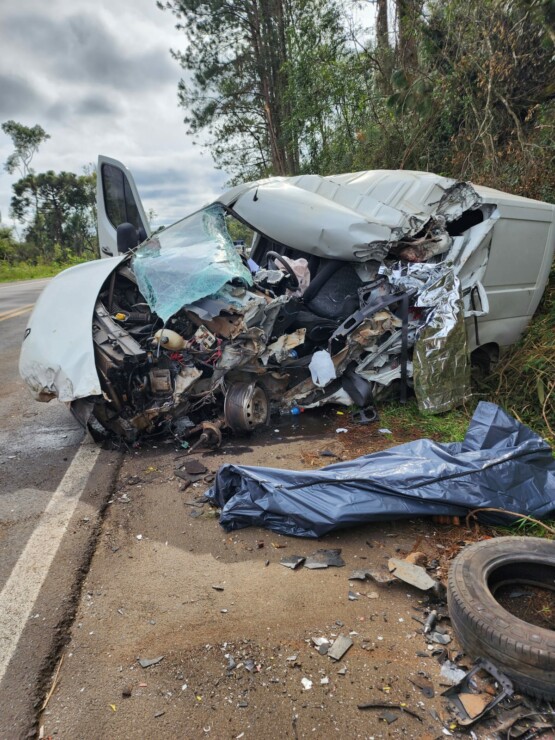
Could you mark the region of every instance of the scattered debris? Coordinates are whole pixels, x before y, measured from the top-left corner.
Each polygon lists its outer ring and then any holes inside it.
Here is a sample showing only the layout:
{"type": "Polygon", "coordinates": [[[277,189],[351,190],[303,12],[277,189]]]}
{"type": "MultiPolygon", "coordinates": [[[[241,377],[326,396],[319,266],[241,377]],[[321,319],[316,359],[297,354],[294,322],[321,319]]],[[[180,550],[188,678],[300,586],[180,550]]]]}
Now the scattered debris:
{"type": "Polygon", "coordinates": [[[408,680],[421,690],[422,694],[427,698],[433,698],[435,695],[434,687],[431,681],[423,675],[418,675],[414,677],[408,677],[408,680]]]}
{"type": "Polygon", "coordinates": [[[208,473],[208,468],[200,461],[196,459],[189,459],[185,461],[183,466],[187,474],[192,475],[203,475],[208,473]]]}
{"type": "Polygon", "coordinates": [[[440,676],[446,681],[454,685],[459,683],[466,677],[466,672],[458,667],[456,664],[449,660],[445,660],[441,665],[440,676]]]}
{"type": "Polygon", "coordinates": [[[359,599],[359,595],[356,593],[352,591],[349,591],[348,594],[348,600],[351,601],[355,601],[359,599]]]}
{"type": "Polygon", "coordinates": [[[313,682],[309,679],[305,677],[304,676],[301,680],[302,685],[304,690],[309,690],[313,687],[313,682]]]}
{"type": "Polygon", "coordinates": [[[330,648],[328,649],[327,654],[329,657],[336,661],[340,660],[351,647],[354,643],[350,638],[340,634],[335,640],[330,648]]]}
{"type": "Polygon", "coordinates": [[[304,567],[311,569],[322,569],[330,567],[343,567],[345,564],[344,560],[340,557],[341,549],[320,549],[305,559],[304,567]]]}
{"type": "Polygon", "coordinates": [[[423,720],[419,714],[412,710],[402,703],[398,704],[391,703],[375,702],[371,702],[357,705],[359,710],[378,709],[396,709],[406,713],[422,722],[423,720]]]}
{"type": "Polygon", "coordinates": [[[370,572],[368,570],[358,569],[353,571],[349,577],[349,580],[359,580],[364,581],[368,578],[370,577],[370,572]]]}
{"type": "Polygon", "coordinates": [[[436,581],[430,577],[424,568],[401,559],[395,558],[390,558],[388,562],[389,569],[395,577],[421,590],[426,591],[434,587],[436,581]]]}
{"type": "Polygon", "coordinates": [[[423,630],[424,634],[428,634],[433,628],[437,620],[438,615],[436,610],[432,610],[429,614],[425,621],[423,630]]]}
{"type": "Polygon", "coordinates": [[[213,589],[220,592],[223,591],[224,591],[224,586],[219,584],[214,584],[210,587],[213,589]]]}
{"type": "Polygon", "coordinates": [[[443,692],[442,696],[447,697],[452,708],[457,718],[457,722],[462,726],[468,726],[475,723],[507,697],[513,696],[514,690],[513,685],[509,678],[499,671],[491,662],[484,659],[479,659],[472,668],[459,683],[443,692]],[[480,672],[488,674],[499,688],[499,692],[495,697],[486,692],[477,691],[473,679],[480,672]]]}
{"type": "Polygon", "coordinates": [[[138,659],[139,664],[142,668],[146,668],[150,667],[159,663],[163,660],[164,656],[160,656],[152,659],[138,659]]]}
{"type": "Polygon", "coordinates": [[[436,631],[430,634],[430,639],[433,643],[437,644],[446,645],[450,643],[452,639],[450,635],[442,633],[436,631]]]}
{"type": "Polygon", "coordinates": [[[305,562],[305,557],[292,555],[293,556],[286,556],[280,560],[280,564],[288,568],[292,569],[296,569],[305,562]]]}
{"type": "Polygon", "coordinates": [[[428,563],[428,558],[425,553],[416,551],[417,552],[412,552],[407,555],[404,560],[408,563],[425,568],[428,563]]]}

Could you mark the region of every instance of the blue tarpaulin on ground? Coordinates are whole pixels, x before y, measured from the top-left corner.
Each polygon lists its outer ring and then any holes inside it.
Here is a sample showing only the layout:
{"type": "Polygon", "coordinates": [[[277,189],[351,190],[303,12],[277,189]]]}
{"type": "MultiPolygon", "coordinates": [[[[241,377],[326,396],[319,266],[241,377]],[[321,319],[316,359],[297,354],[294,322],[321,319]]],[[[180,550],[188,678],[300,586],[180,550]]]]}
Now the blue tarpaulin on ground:
{"type": "MultiPolygon", "coordinates": [[[[283,534],[316,538],[336,529],[378,521],[437,515],[465,516],[470,510],[493,507],[541,519],[555,516],[555,463],[549,446],[542,438],[493,403],[479,402],[463,442],[441,444],[425,438],[316,470],[295,471],[253,466],[225,465],[220,468],[213,486],[207,494],[211,501],[222,509],[220,523],[228,531],[250,526],[261,526],[283,534]]],[[[510,521],[499,515],[488,514],[489,521],[510,521]]]]}

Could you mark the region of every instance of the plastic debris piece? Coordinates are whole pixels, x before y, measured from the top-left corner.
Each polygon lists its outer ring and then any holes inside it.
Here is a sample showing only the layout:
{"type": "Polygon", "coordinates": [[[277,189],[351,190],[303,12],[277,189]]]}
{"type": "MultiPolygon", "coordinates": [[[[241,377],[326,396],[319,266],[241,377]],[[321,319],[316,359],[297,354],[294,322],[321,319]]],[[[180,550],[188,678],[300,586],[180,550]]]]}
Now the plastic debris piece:
{"type": "Polygon", "coordinates": [[[293,556],[286,556],[280,560],[280,564],[288,568],[295,570],[305,562],[305,557],[292,555],[293,556]]]}
{"type": "Polygon", "coordinates": [[[326,676],[320,679],[320,685],[328,685],[329,683],[329,677],[326,676]]]}
{"type": "Polygon", "coordinates": [[[359,598],[358,594],[352,591],[349,591],[348,594],[348,598],[350,601],[354,601],[359,599],[359,598]]]}
{"type": "Polygon", "coordinates": [[[346,428],[341,428],[341,427],[336,429],[336,433],[347,433],[348,431],[348,429],[346,428]]]}
{"type": "Polygon", "coordinates": [[[386,428],[382,428],[378,429],[378,432],[385,435],[389,435],[393,434],[392,431],[386,428]]]}
{"type": "Polygon", "coordinates": [[[220,592],[225,590],[223,585],[215,584],[214,584],[210,587],[213,589],[220,592]]]}
{"type": "Polygon", "coordinates": [[[490,694],[484,693],[479,694],[463,693],[459,693],[459,699],[462,705],[469,716],[470,719],[475,719],[478,715],[482,714],[487,707],[491,702],[493,698],[490,694]]]}
{"type": "Polygon", "coordinates": [[[513,696],[514,690],[513,684],[508,677],[487,660],[480,658],[471,669],[457,685],[451,687],[441,694],[448,699],[451,708],[457,719],[457,723],[462,726],[468,726],[479,720],[507,697],[513,696]],[[478,694],[474,693],[475,680],[474,676],[479,672],[489,674],[499,692],[494,696],[487,693],[478,694]]]}
{"type": "Polygon", "coordinates": [[[450,643],[452,639],[450,635],[437,632],[433,632],[430,636],[431,641],[437,644],[446,645],[450,643]]]}
{"type": "Polygon", "coordinates": [[[327,350],[320,350],[313,354],[309,367],[312,379],[315,385],[322,388],[328,385],[333,380],[336,378],[336,370],[331,356],[327,350]]]}
{"type": "Polygon", "coordinates": [[[311,569],[321,569],[331,567],[341,567],[345,565],[344,560],[340,557],[341,549],[320,549],[305,559],[304,567],[311,569]]]}
{"type": "Polygon", "coordinates": [[[138,659],[139,664],[143,668],[147,668],[151,666],[155,665],[159,663],[163,660],[164,656],[160,656],[152,659],[138,659]]]}
{"type": "Polygon", "coordinates": [[[350,638],[340,634],[336,639],[326,654],[331,658],[337,661],[341,659],[345,654],[352,646],[353,642],[350,638]]]}
{"type": "Polygon", "coordinates": [[[311,689],[313,685],[313,682],[309,679],[305,677],[301,678],[301,682],[305,691],[311,689]]]}
{"type": "Polygon", "coordinates": [[[418,566],[397,558],[390,558],[388,563],[389,570],[399,579],[424,591],[434,587],[436,581],[430,577],[424,568],[418,566]]]}
{"type": "Polygon", "coordinates": [[[449,683],[453,684],[453,685],[457,684],[464,679],[466,672],[458,667],[456,664],[446,659],[442,664],[440,672],[440,676],[449,683]]]}

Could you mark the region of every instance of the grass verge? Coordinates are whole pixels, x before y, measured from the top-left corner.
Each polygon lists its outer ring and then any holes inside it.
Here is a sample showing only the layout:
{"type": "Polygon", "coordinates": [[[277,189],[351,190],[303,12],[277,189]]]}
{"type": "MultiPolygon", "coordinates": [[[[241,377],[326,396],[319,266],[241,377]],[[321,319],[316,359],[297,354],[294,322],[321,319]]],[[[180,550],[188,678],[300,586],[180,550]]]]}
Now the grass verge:
{"type": "Polygon", "coordinates": [[[80,260],[79,259],[73,260],[63,263],[53,263],[32,265],[27,263],[22,263],[15,265],[10,265],[0,261],[0,283],[16,281],[51,277],[68,268],[90,260],[85,258],[80,260]]]}

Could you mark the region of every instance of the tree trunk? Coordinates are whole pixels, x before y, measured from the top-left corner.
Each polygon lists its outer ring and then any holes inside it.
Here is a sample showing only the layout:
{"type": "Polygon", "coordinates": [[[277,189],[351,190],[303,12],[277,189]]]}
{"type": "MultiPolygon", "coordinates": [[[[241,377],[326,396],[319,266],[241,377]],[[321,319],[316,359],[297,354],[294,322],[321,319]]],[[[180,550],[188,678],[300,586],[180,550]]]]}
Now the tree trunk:
{"type": "Polygon", "coordinates": [[[398,31],[398,41],[397,48],[400,65],[403,69],[407,70],[416,69],[418,60],[417,55],[416,31],[421,9],[421,4],[419,0],[396,0],[398,31]]]}

